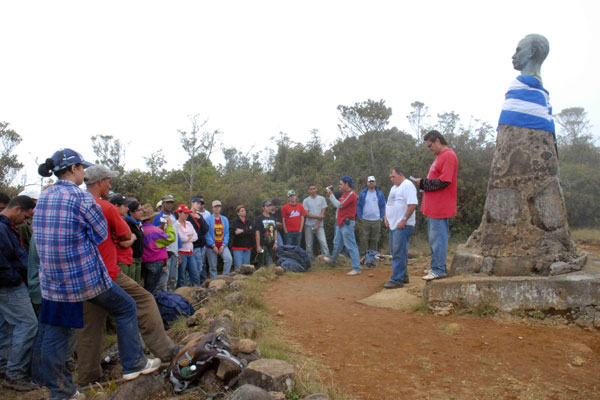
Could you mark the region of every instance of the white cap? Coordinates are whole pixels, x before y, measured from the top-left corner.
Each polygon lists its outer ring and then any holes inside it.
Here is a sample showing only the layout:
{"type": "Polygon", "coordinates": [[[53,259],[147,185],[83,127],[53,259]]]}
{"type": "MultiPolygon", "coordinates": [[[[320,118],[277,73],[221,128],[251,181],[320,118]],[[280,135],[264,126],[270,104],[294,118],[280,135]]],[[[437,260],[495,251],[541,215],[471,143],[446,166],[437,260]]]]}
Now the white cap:
{"type": "Polygon", "coordinates": [[[40,195],[40,189],[36,187],[32,187],[34,188],[28,188],[19,193],[19,196],[27,196],[35,200],[38,200],[40,195]]]}
{"type": "Polygon", "coordinates": [[[377,179],[373,176],[369,176],[367,179],[368,182],[372,182],[371,181],[375,182],[376,180],[377,179]]]}

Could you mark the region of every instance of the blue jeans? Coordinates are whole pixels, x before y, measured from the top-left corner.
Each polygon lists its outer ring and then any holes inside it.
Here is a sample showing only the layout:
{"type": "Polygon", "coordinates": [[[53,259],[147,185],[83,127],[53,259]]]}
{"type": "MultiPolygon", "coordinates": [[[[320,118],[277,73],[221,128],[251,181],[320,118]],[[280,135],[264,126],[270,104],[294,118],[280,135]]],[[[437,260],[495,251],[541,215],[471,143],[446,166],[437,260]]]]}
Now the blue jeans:
{"type": "Polygon", "coordinates": [[[72,378],[71,372],[66,365],[66,358],[68,351],[68,344],[70,337],[74,334],[75,329],[67,327],[48,325],[44,325],[40,339],[41,345],[41,364],[42,362],[41,375],[41,383],[50,390],[50,399],[69,399],[76,391],[72,378]]]}
{"type": "Polygon", "coordinates": [[[431,271],[436,275],[442,276],[446,276],[446,261],[449,233],[449,219],[447,218],[440,219],[432,218],[428,218],[428,238],[432,255],[430,266],[431,271]]]}
{"type": "Polygon", "coordinates": [[[26,285],[22,283],[18,286],[0,288],[0,372],[4,372],[8,377],[20,378],[28,376],[31,364],[32,350],[36,338],[37,330],[37,321],[26,285]]]}
{"type": "Polygon", "coordinates": [[[322,222],[318,228],[316,232],[312,230],[314,226],[310,226],[306,225],[304,228],[305,236],[306,251],[311,258],[314,258],[313,249],[314,237],[316,236],[319,243],[320,249],[322,254],[329,257],[329,251],[323,226],[322,222]]]}
{"type": "Polygon", "coordinates": [[[177,285],[177,288],[184,286],[189,286],[186,283],[186,272],[189,272],[189,282],[191,285],[200,286],[200,277],[196,261],[196,256],[193,254],[179,254],[182,259],[182,263],[179,265],[177,285]]]}
{"type": "Polygon", "coordinates": [[[407,225],[402,229],[397,229],[390,231],[390,251],[392,255],[392,268],[393,266],[392,276],[390,280],[397,283],[403,283],[404,278],[407,273],[408,250],[409,246],[410,238],[414,230],[414,226],[407,225]]]}
{"type": "Polygon", "coordinates": [[[250,262],[251,254],[252,250],[233,250],[233,254],[234,266],[235,270],[237,270],[244,264],[250,264],[250,262]]]}
{"type": "Polygon", "coordinates": [[[287,245],[291,245],[300,246],[302,237],[301,232],[287,232],[286,235],[285,240],[285,244],[287,245]]]}
{"type": "Polygon", "coordinates": [[[359,252],[354,233],[355,221],[350,219],[348,225],[344,224],[340,228],[336,223],[335,227],[334,246],[332,257],[332,262],[336,261],[337,257],[344,246],[349,251],[353,270],[361,271],[359,252]]]}
{"type": "MultiPolygon", "coordinates": [[[[218,255],[214,252],[212,248],[207,248],[206,252],[209,266],[210,278],[212,280],[216,279],[217,273],[217,259],[218,255]]],[[[230,272],[232,263],[232,257],[229,248],[225,245],[223,251],[221,255],[224,265],[223,270],[223,274],[227,276],[230,272]]]]}
{"type": "Polygon", "coordinates": [[[198,269],[200,277],[200,281],[201,283],[205,281],[207,277],[206,267],[204,262],[206,251],[206,247],[202,246],[203,247],[198,247],[194,248],[194,255],[196,258],[196,262],[198,269]]]}
{"type": "Polygon", "coordinates": [[[284,235],[283,233],[278,231],[277,237],[277,241],[278,247],[284,245],[284,235]]]}
{"type": "Polygon", "coordinates": [[[175,290],[177,285],[178,280],[179,258],[179,254],[170,253],[167,262],[168,268],[167,275],[167,279],[165,282],[165,276],[163,275],[159,284],[159,288],[163,287],[163,283],[166,283],[167,290],[175,290]]]}
{"type": "Polygon", "coordinates": [[[165,260],[143,263],[144,281],[144,288],[149,292],[153,294],[157,291],[158,285],[159,282],[163,273],[163,269],[165,266],[165,260]]]}

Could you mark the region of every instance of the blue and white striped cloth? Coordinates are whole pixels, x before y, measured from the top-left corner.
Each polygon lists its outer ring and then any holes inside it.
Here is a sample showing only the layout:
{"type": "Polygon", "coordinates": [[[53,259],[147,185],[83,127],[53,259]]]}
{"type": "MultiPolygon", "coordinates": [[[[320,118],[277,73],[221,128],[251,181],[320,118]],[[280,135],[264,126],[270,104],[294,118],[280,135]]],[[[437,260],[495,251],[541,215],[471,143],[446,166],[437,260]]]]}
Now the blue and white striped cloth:
{"type": "Polygon", "coordinates": [[[543,130],[551,132],[555,135],[555,126],[552,114],[552,108],[549,101],[549,92],[544,89],[540,81],[535,77],[528,75],[519,75],[511,84],[506,94],[498,124],[501,125],[510,125],[527,128],[543,130]]]}

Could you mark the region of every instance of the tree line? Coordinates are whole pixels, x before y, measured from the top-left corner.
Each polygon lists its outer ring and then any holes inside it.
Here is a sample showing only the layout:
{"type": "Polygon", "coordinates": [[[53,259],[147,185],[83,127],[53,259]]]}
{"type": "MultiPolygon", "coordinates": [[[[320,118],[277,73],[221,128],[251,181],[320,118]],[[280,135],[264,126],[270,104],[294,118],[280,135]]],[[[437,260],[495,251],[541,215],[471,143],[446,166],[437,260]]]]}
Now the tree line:
{"type": "MultiPolygon", "coordinates": [[[[466,122],[454,111],[437,114],[433,119],[426,105],[418,101],[413,102],[407,117],[413,132],[406,132],[388,124],[393,110],[382,101],[369,100],[339,107],[338,136],[330,146],[326,146],[317,130],[311,131],[311,138],[305,143],[294,142],[284,131],[272,138],[272,148],[258,152],[243,152],[236,148],[222,146],[220,130],[206,130],[206,123],[197,115],[190,117],[190,130],[179,130],[181,144],[188,157],[182,168],[167,170],[165,155],[159,150],[145,158],[146,170],[125,168],[125,147],[120,140],[109,135],[98,135],[91,138],[96,161],[121,172],[121,177],[113,181],[113,191],[154,204],[165,194],[173,194],[177,201],[188,203],[193,195],[200,193],[209,201],[217,198],[223,202],[223,214],[233,216],[237,204],[246,204],[250,214],[259,214],[262,199],[280,198],[284,204],[287,190],[296,189],[300,200],[308,195],[306,189],[309,184],[316,184],[322,196],[326,186],[337,183],[342,175],[352,175],[358,192],[365,186],[367,176],[376,175],[378,187],[387,194],[391,185],[388,177],[390,168],[396,166],[404,170],[407,176],[425,177],[434,157],[422,143],[422,135],[430,129],[437,129],[445,136],[459,158],[458,193],[458,215],[450,222],[453,233],[466,236],[479,226],[483,210],[491,162],[495,146],[495,127],[486,122],[471,118],[466,122]],[[220,165],[213,164],[210,157],[220,150],[226,161],[220,165]]],[[[570,227],[600,227],[600,148],[595,143],[585,109],[575,107],[565,109],[555,116],[558,127],[557,141],[561,170],[561,180],[565,196],[570,227]]],[[[17,193],[20,188],[14,184],[14,178],[23,166],[13,153],[22,138],[5,122],[0,124],[0,186],[10,193],[17,193]]],[[[325,223],[329,240],[333,237],[334,209],[328,211],[325,223]]],[[[425,231],[422,215],[418,212],[417,231],[425,231]]]]}

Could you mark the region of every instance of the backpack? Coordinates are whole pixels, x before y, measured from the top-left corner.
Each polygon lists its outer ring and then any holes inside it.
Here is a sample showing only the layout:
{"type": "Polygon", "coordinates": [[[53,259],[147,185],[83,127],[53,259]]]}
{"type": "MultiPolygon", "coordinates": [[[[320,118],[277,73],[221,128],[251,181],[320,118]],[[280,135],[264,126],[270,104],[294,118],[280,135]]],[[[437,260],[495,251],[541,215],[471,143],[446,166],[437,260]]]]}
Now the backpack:
{"type": "Polygon", "coordinates": [[[191,304],[181,296],[172,292],[160,291],[154,296],[163,321],[164,327],[166,331],[174,321],[181,316],[189,316],[193,314],[194,310],[191,304]]]}
{"type": "Polygon", "coordinates": [[[276,251],[276,255],[278,259],[278,264],[282,266],[286,271],[297,272],[306,272],[311,266],[311,260],[305,250],[298,246],[290,245],[285,245],[283,246],[279,246],[276,251]]]}

